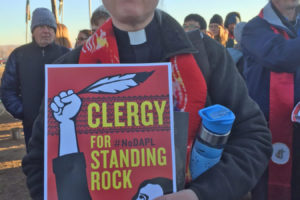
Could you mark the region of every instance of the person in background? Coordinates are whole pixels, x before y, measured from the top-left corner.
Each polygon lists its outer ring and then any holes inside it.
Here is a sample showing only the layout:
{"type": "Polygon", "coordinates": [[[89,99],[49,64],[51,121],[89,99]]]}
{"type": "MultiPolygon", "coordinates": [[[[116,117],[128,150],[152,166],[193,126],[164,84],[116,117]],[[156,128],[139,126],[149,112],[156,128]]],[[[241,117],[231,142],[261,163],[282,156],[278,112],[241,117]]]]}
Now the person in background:
{"type": "Polygon", "coordinates": [[[57,24],[56,36],[55,43],[59,45],[63,46],[70,49],[72,48],[72,45],[70,40],[69,33],[67,27],[63,24],[57,24]]]}
{"type": "Polygon", "coordinates": [[[292,122],[291,117],[293,109],[300,100],[300,39],[299,35],[300,31],[300,16],[297,10],[299,4],[299,0],[270,0],[267,4],[257,16],[247,23],[243,31],[242,38],[242,47],[246,64],[245,65],[244,73],[250,96],[258,103],[268,122],[272,134],[273,154],[268,169],[252,192],[253,199],[266,200],[300,200],[300,123],[292,122]]]}
{"type": "Polygon", "coordinates": [[[14,117],[23,121],[23,127],[27,152],[28,150],[28,143],[31,136],[33,123],[38,113],[44,93],[44,68],[45,64],[50,64],[55,60],[70,50],[66,48],[58,45],[54,43],[57,26],[54,16],[51,11],[45,8],[37,8],[33,13],[31,24],[31,29],[33,41],[30,43],[17,48],[11,53],[8,59],[2,79],[1,87],[2,99],[3,104],[8,112],[12,114],[14,117]]]}
{"type": "Polygon", "coordinates": [[[217,14],[215,14],[210,20],[209,26],[209,30],[211,33],[214,39],[224,46],[225,48],[228,38],[228,32],[224,27],[223,20],[221,16],[217,14]]]}
{"type": "Polygon", "coordinates": [[[191,14],[185,17],[183,27],[184,31],[191,31],[196,29],[200,29],[203,33],[206,33],[207,28],[207,24],[204,18],[201,16],[197,14],[191,14]]]}
{"type": "MultiPolygon", "coordinates": [[[[271,138],[265,119],[256,103],[249,97],[245,83],[237,71],[225,48],[209,37],[198,30],[185,32],[175,19],[163,11],[156,9],[160,0],[102,0],[105,6],[111,14],[111,18],[97,30],[83,46],[75,49],[61,58],[56,62],[61,64],[126,63],[146,63],[171,62],[173,75],[172,81],[173,87],[174,109],[183,112],[189,112],[189,123],[187,155],[189,157],[196,134],[201,124],[201,119],[198,114],[198,110],[210,105],[219,104],[226,106],[235,113],[236,119],[232,131],[226,144],[220,162],[194,180],[186,183],[185,189],[172,194],[167,194],[154,200],[204,200],[208,199],[219,200],[228,200],[239,199],[253,187],[267,166],[272,149],[271,138]]],[[[22,164],[23,170],[27,177],[27,184],[34,200],[43,198],[44,142],[44,112],[42,108],[35,122],[33,136],[30,142],[30,151],[23,159],[22,164]]],[[[78,175],[77,171],[65,168],[69,178],[78,175]]],[[[72,154],[72,161],[82,161],[82,154],[72,154]]],[[[189,172],[186,172],[186,178],[190,180],[189,172]]],[[[81,190],[72,190],[72,194],[77,193],[81,190]]],[[[73,186],[77,187],[77,182],[72,182],[73,186]]],[[[185,164],[189,164],[188,158],[185,164]]]]}
{"type": "Polygon", "coordinates": [[[84,30],[80,30],[76,39],[75,48],[84,44],[87,40],[92,34],[92,31],[87,29],[82,29],[84,30]]]}
{"type": "Polygon", "coordinates": [[[239,13],[237,12],[231,12],[229,13],[228,13],[225,19],[224,25],[225,27],[228,31],[228,40],[226,44],[227,49],[228,48],[233,48],[236,43],[234,34],[234,30],[237,23],[241,22],[241,17],[239,13]]]}
{"type": "Polygon", "coordinates": [[[237,24],[236,25],[234,29],[234,35],[236,42],[236,43],[233,48],[227,48],[227,49],[234,61],[236,65],[238,70],[243,77],[244,62],[245,64],[243,54],[241,46],[241,42],[243,29],[245,27],[246,23],[247,22],[241,22],[237,24]]]}
{"type": "Polygon", "coordinates": [[[104,6],[101,6],[97,8],[93,13],[90,21],[92,32],[93,33],[101,26],[102,26],[107,19],[110,18],[110,14],[109,13],[104,6]]]}

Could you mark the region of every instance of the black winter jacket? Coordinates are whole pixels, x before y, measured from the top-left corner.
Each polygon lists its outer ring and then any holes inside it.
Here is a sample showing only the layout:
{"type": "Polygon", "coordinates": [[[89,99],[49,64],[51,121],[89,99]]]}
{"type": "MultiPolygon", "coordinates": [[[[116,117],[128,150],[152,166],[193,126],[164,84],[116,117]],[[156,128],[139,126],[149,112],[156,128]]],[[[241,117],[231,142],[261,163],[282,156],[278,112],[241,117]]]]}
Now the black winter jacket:
{"type": "Polygon", "coordinates": [[[49,64],[70,50],[66,48],[53,43],[44,48],[40,47],[33,41],[32,43],[24,45],[14,50],[9,57],[5,69],[2,79],[1,88],[2,100],[6,110],[16,118],[23,120],[23,125],[26,127],[32,127],[34,120],[38,114],[39,108],[41,104],[41,101],[44,95],[44,68],[45,64],[49,64]]]}
{"type": "MultiPolygon", "coordinates": [[[[268,129],[263,115],[256,103],[248,96],[248,92],[244,82],[226,49],[205,35],[203,39],[198,31],[198,36],[191,41],[176,21],[165,13],[160,13],[156,15],[160,23],[164,51],[163,62],[168,61],[170,57],[180,54],[189,53],[193,53],[196,60],[205,78],[208,89],[207,105],[216,104],[221,104],[231,109],[236,114],[236,120],[232,129],[231,135],[225,147],[220,162],[207,171],[194,181],[190,183],[187,187],[193,190],[200,200],[205,200],[209,199],[218,200],[232,200],[240,198],[253,188],[259,178],[266,168],[272,152],[271,135],[268,129]],[[206,51],[201,50],[201,43],[203,41],[206,51]]],[[[41,111],[34,124],[32,139],[29,145],[29,152],[24,158],[22,163],[24,172],[27,176],[27,183],[33,199],[43,199],[43,185],[44,131],[43,107],[41,107],[41,111]]],[[[58,63],[69,64],[71,63],[76,64],[79,60],[80,48],[72,51],[59,59],[58,63]]]]}

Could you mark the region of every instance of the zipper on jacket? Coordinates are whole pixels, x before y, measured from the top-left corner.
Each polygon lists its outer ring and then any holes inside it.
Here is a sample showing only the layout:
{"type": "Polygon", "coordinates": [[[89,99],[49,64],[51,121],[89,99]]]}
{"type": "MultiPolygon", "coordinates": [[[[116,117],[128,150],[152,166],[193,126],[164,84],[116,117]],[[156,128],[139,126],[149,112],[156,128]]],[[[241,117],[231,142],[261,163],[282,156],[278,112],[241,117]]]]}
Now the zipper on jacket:
{"type": "Polygon", "coordinates": [[[44,58],[45,54],[45,49],[42,49],[42,55],[44,58]]]}

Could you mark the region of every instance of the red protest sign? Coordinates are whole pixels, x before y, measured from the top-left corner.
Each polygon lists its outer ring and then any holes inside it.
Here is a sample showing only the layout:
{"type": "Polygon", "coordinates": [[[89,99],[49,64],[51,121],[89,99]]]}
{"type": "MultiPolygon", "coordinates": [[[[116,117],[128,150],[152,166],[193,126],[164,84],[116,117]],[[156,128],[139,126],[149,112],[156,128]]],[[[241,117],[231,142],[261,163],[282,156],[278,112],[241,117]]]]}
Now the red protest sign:
{"type": "Polygon", "coordinates": [[[175,192],[176,186],[174,148],[173,114],[171,68],[169,63],[159,63],[155,64],[149,64],[77,65],[46,65],[45,132],[45,199],[73,198],[74,197],[88,199],[115,199],[121,197],[125,199],[136,199],[142,195],[150,199],[168,193],[175,192]]]}

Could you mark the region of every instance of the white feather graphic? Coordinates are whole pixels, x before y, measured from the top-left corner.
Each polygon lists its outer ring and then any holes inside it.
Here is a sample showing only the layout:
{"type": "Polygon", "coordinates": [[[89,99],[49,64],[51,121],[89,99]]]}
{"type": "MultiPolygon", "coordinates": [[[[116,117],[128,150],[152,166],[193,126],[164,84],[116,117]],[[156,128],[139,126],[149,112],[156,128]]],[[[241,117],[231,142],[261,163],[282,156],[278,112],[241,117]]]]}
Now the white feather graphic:
{"type": "Polygon", "coordinates": [[[142,72],[126,74],[122,75],[118,75],[106,77],[103,78],[90,85],[84,89],[79,92],[78,94],[82,93],[86,93],[107,94],[117,94],[124,91],[137,86],[139,85],[151,76],[154,71],[150,71],[152,72],[142,72]]]}

